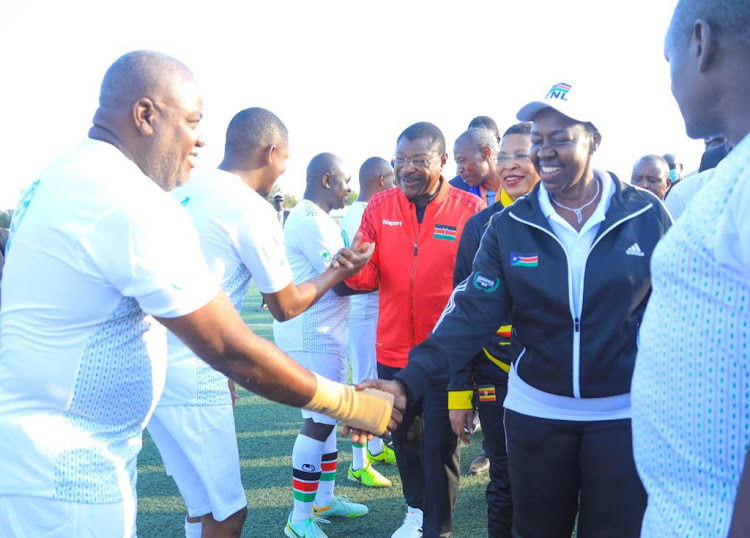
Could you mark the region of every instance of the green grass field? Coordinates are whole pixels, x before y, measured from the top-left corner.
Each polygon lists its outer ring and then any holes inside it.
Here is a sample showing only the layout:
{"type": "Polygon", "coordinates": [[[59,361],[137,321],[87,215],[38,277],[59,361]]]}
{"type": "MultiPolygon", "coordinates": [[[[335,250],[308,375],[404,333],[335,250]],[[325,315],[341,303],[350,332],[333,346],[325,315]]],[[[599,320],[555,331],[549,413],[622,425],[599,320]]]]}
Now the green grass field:
{"type": "MultiPolygon", "coordinates": [[[[291,451],[301,424],[299,410],[270,402],[243,390],[237,403],[235,414],[242,475],[249,505],[249,511],[242,537],[280,537],[292,504],[291,483],[291,451]]],[[[378,469],[394,483],[392,488],[366,489],[346,480],[346,471],[351,461],[351,453],[349,441],[339,436],[339,476],[336,487],[337,494],[345,495],[354,501],[366,503],[371,512],[364,517],[343,521],[336,518],[322,529],[332,538],[352,537],[387,538],[400,526],[405,509],[397,467],[380,465],[378,469]]],[[[184,504],[172,479],[166,475],[160,456],[148,434],[144,431],[143,448],[138,459],[138,536],[145,538],[178,538],[184,535],[183,525],[185,512],[184,504]]],[[[455,515],[455,538],[486,537],[486,506],[484,498],[487,476],[475,477],[467,475],[468,465],[481,449],[481,434],[475,434],[469,447],[464,447],[462,454],[462,475],[455,515]]],[[[246,296],[242,314],[243,318],[257,334],[272,340],[271,315],[266,311],[258,311],[260,296],[252,287],[246,296]]]]}

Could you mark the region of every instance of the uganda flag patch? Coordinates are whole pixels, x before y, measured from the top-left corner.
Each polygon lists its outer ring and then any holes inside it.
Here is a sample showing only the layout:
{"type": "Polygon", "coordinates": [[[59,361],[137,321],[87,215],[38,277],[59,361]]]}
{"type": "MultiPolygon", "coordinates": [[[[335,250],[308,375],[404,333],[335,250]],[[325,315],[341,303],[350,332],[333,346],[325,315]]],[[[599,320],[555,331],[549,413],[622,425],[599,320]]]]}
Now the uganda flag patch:
{"type": "Polygon", "coordinates": [[[511,252],[510,263],[511,267],[538,267],[539,261],[538,254],[536,253],[525,254],[521,253],[511,252]]]}
{"type": "Polygon", "coordinates": [[[433,236],[436,239],[440,239],[452,241],[456,240],[457,231],[456,227],[440,224],[435,224],[433,236]]]}
{"type": "Polygon", "coordinates": [[[479,386],[477,389],[480,402],[496,402],[496,394],[494,386],[479,386]]]}

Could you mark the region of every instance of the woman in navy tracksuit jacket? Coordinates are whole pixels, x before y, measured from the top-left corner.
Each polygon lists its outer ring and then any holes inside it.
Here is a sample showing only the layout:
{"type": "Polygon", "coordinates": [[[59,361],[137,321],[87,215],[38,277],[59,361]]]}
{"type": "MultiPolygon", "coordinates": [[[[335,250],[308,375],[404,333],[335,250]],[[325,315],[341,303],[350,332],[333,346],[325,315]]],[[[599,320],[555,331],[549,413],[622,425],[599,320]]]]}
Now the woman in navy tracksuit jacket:
{"type": "Polygon", "coordinates": [[[578,537],[638,536],[646,498],[632,458],[629,390],[637,349],[637,333],[650,292],[649,260],[655,246],[672,222],[657,197],[619,181],[614,175],[593,170],[591,158],[602,138],[594,127],[580,110],[549,96],[543,101],[529,104],[519,112],[518,120],[533,120],[531,157],[543,180],[532,192],[493,217],[474,261],[471,275],[457,286],[431,337],[410,352],[409,366],[397,375],[411,402],[446,368],[455,372],[470,360],[509,314],[520,350],[509,375],[505,420],[514,510],[514,535],[526,538],[570,536],[578,515],[578,537]]]}

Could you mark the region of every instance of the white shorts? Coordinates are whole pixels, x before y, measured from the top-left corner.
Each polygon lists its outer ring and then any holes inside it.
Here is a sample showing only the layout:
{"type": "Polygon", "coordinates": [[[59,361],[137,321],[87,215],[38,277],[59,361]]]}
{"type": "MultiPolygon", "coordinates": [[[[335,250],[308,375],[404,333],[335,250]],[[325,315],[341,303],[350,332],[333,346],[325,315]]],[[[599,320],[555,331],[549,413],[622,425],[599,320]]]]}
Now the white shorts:
{"type": "Polygon", "coordinates": [[[99,538],[132,538],[136,537],[135,520],[135,511],[131,508],[126,508],[124,503],[88,504],[70,502],[40,497],[16,496],[0,496],[0,537],[18,538],[59,538],[76,537],[99,538]]]}
{"type": "Polygon", "coordinates": [[[376,349],[375,348],[378,317],[362,318],[356,318],[350,315],[349,330],[349,341],[348,350],[352,371],[352,380],[355,385],[366,379],[377,379],[376,349]]]}
{"type": "Polygon", "coordinates": [[[239,459],[233,411],[231,405],[211,406],[157,406],[147,428],[160,453],[168,475],[172,476],[186,504],[189,517],[196,517],[211,514],[216,521],[222,521],[247,506],[247,498],[241,481],[239,459]]]}
{"type": "MultiPolygon", "coordinates": [[[[348,367],[346,357],[337,355],[314,353],[299,351],[292,351],[287,354],[302,366],[328,379],[342,383],[347,383],[348,367]]],[[[315,422],[322,424],[336,425],[337,420],[323,414],[301,409],[303,419],[311,418],[315,422]]]]}

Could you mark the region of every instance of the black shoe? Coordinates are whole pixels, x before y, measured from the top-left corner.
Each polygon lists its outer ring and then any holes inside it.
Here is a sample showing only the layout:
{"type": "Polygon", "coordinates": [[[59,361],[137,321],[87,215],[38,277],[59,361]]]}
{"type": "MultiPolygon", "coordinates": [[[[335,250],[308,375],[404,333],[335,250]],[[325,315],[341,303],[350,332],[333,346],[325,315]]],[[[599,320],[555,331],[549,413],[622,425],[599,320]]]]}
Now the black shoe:
{"type": "Polygon", "coordinates": [[[485,451],[482,451],[480,455],[472,461],[469,470],[469,475],[475,475],[488,473],[490,468],[490,462],[487,456],[485,451]]]}

